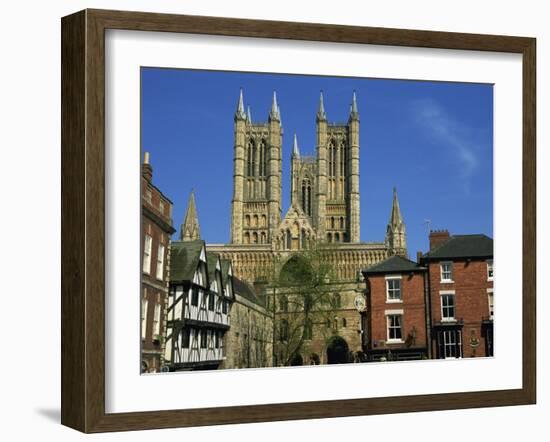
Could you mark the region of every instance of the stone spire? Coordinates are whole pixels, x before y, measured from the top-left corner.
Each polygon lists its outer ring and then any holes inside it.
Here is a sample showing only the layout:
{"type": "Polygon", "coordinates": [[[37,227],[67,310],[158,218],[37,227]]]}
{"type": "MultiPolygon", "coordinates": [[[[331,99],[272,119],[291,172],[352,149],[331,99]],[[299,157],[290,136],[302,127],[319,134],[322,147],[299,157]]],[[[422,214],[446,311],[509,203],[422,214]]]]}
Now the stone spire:
{"type": "Polygon", "coordinates": [[[323,92],[321,89],[320,93],[320,97],[319,106],[317,114],[317,120],[326,120],[326,115],[324,105],[323,92]]]}
{"type": "Polygon", "coordinates": [[[251,125],[252,121],[250,107],[251,106],[247,106],[247,117],[248,123],[250,123],[251,125]]]}
{"type": "Polygon", "coordinates": [[[239,99],[237,109],[235,115],[235,119],[240,119],[245,120],[246,118],[245,109],[244,111],[244,106],[243,91],[241,87],[240,92],[239,99]]]}
{"type": "Polygon", "coordinates": [[[401,213],[399,204],[398,200],[396,187],[394,187],[393,190],[393,199],[391,215],[389,224],[396,227],[402,224],[403,224],[403,219],[401,213]]]}
{"type": "Polygon", "coordinates": [[[280,121],[280,109],[277,103],[276,91],[273,91],[273,97],[271,110],[269,116],[270,120],[275,120],[280,121]]]}
{"type": "Polygon", "coordinates": [[[388,247],[390,255],[396,255],[407,256],[406,237],[406,233],[405,224],[401,213],[397,195],[397,191],[395,187],[393,189],[393,200],[391,213],[389,222],[387,226],[386,239],[386,244],[388,247]]]}
{"type": "Polygon", "coordinates": [[[200,239],[200,229],[195,202],[194,191],[192,191],[189,198],[187,209],[183,224],[181,226],[180,236],[180,240],[185,241],[192,241],[200,239]]]}
{"type": "Polygon", "coordinates": [[[297,136],[295,132],[294,134],[293,149],[292,156],[296,158],[300,158],[300,154],[297,140],[297,136]]]}
{"type": "Polygon", "coordinates": [[[350,112],[350,118],[354,119],[358,119],[359,117],[358,111],[356,97],[356,93],[354,89],[353,93],[352,102],[350,112]]]}

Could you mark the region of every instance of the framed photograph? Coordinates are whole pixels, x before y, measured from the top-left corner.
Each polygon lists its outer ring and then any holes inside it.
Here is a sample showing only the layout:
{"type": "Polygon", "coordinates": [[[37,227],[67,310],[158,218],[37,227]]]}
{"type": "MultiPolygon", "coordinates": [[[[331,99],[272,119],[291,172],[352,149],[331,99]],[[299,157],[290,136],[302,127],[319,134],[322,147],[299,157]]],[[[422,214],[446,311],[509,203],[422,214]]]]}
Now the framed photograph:
{"type": "Polygon", "coordinates": [[[536,43],[534,38],[98,10],[87,10],[62,18],[62,423],[85,433],[530,404],[536,402],[536,138],[536,43]]]}

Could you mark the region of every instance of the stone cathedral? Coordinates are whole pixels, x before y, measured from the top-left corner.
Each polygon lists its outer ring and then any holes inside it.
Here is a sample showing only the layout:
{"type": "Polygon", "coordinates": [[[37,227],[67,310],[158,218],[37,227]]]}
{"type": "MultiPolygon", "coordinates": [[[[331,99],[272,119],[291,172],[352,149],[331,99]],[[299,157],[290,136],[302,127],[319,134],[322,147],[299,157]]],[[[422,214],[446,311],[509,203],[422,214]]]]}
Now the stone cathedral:
{"type": "MultiPolygon", "coordinates": [[[[207,244],[207,250],[232,262],[234,275],[260,290],[275,259],[283,266],[298,251],[308,247],[310,242],[330,245],[326,250],[326,259],[330,262],[338,280],[338,298],[342,301],[334,318],[326,326],[321,324],[310,341],[308,353],[320,355],[320,363],[326,362],[326,339],[322,334],[328,326],[331,334],[343,337],[352,352],[362,350],[363,317],[356,309],[355,300],[365,292],[360,271],[393,255],[407,256],[405,227],[395,189],[384,241],[376,242],[360,242],[360,146],[359,131],[360,121],[356,96],[354,91],[347,122],[329,122],[321,91],[316,117],[316,156],[301,155],[296,134],[294,134],[291,156],[291,205],[284,213],[282,205],[282,181],[283,133],[280,110],[275,92],[266,122],[252,121],[250,109],[245,109],[242,89],[234,117],[233,195],[231,205],[230,244],[207,244]]],[[[200,230],[193,194],[181,230],[182,240],[198,239],[200,230]]]]}
{"type": "Polygon", "coordinates": [[[360,121],[355,91],[352,97],[348,122],[329,122],[321,91],[316,118],[316,156],[301,156],[296,133],[294,135],[291,159],[290,207],[284,214],[282,204],[282,186],[283,130],[280,110],[275,91],[267,121],[253,123],[249,109],[245,109],[242,89],[234,117],[234,142],[233,195],[231,209],[231,240],[229,244],[210,244],[209,249],[232,261],[237,276],[251,283],[259,281],[275,256],[285,260],[295,251],[306,247],[309,241],[327,242],[332,245],[327,256],[333,263],[339,280],[356,281],[360,270],[395,254],[407,256],[405,227],[394,188],[391,212],[384,242],[360,242],[360,207],[359,174],[360,150],[359,129],[360,121]]]}

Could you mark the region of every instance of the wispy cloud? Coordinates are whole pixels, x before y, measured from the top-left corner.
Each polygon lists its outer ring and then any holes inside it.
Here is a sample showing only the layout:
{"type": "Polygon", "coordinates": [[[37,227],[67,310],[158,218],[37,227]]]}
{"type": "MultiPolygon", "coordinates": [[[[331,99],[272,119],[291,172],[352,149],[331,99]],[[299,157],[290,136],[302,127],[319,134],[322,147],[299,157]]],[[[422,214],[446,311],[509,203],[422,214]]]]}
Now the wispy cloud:
{"type": "Polygon", "coordinates": [[[456,119],[451,116],[439,103],[432,99],[424,99],[413,102],[412,110],[414,122],[421,127],[427,136],[433,139],[433,142],[448,150],[450,154],[457,162],[461,176],[465,181],[468,190],[469,179],[479,166],[479,150],[472,138],[471,132],[466,126],[456,119]]]}

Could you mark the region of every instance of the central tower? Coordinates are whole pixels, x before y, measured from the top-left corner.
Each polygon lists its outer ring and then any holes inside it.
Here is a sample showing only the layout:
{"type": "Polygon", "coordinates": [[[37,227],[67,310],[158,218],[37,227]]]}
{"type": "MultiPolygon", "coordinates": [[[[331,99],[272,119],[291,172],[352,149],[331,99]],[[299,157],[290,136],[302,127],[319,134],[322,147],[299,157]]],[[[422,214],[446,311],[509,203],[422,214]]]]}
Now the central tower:
{"type": "Polygon", "coordinates": [[[272,105],[267,122],[253,123],[249,107],[245,113],[242,89],[241,89],[234,121],[234,165],[231,228],[231,244],[267,244],[271,242],[275,229],[279,226],[281,218],[282,133],[283,135],[280,113],[275,91],[273,95],[272,105]]]}

